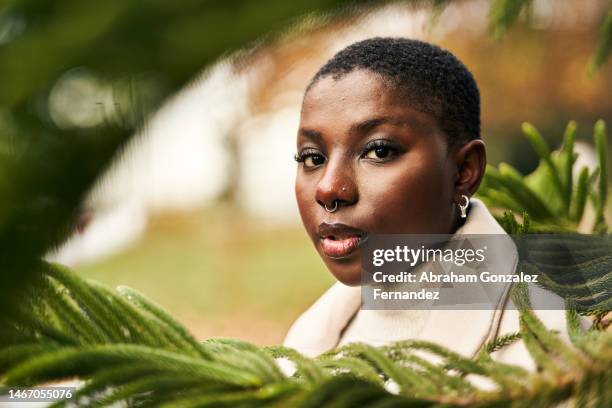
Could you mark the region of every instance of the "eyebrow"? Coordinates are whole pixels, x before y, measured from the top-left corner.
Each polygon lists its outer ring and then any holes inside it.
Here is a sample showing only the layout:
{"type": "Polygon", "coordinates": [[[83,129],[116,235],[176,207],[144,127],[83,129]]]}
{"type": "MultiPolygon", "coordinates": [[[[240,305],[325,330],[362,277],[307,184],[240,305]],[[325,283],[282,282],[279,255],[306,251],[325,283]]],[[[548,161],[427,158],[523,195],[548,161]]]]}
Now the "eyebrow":
{"type": "MultiPolygon", "coordinates": [[[[374,117],[352,125],[350,129],[350,133],[363,134],[367,133],[378,126],[385,124],[388,124],[405,127],[414,128],[415,124],[400,117],[390,116],[382,116],[380,117],[374,117]]],[[[316,130],[308,128],[299,128],[298,134],[316,142],[322,142],[323,138],[322,133],[316,130]]]]}
{"type": "Polygon", "coordinates": [[[298,132],[301,135],[314,141],[318,142],[322,142],[322,136],[321,132],[312,129],[306,128],[300,128],[298,132]]]}
{"type": "Polygon", "coordinates": [[[389,124],[397,126],[402,126],[413,127],[415,123],[411,123],[411,122],[399,117],[389,116],[382,116],[368,119],[356,124],[352,125],[350,129],[351,133],[359,133],[363,134],[368,132],[374,128],[383,124],[389,124]]]}

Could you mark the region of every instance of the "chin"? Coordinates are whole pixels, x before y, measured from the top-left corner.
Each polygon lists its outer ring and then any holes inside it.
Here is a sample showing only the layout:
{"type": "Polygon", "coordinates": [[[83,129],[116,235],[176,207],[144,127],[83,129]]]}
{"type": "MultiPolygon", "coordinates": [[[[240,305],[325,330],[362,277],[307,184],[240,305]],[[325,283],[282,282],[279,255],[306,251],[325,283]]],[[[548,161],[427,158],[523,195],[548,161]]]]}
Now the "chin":
{"type": "Polygon", "coordinates": [[[327,268],[338,281],[349,286],[361,286],[361,260],[358,251],[347,258],[335,259],[327,257],[323,252],[320,247],[317,247],[318,252],[327,268]]]}
{"type": "Polygon", "coordinates": [[[340,282],[346,285],[351,286],[361,286],[361,269],[359,264],[357,267],[351,266],[347,268],[342,267],[338,268],[336,264],[332,266],[328,265],[328,268],[334,277],[340,282]]]}

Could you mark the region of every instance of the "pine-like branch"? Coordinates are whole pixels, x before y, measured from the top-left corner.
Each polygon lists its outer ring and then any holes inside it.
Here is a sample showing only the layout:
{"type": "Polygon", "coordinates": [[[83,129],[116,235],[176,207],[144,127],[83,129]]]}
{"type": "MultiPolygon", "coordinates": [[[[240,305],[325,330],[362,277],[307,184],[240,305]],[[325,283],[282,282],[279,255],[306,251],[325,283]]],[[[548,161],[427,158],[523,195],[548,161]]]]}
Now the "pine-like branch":
{"type": "MultiPolygon", "coordinates": [[[[575,310],[569,308],[567,325],[574,346],[563,343],[554,332],[547,330],[530,309],[525,289],[518,285],[512,295],[521,310],[521,332],[501,337],[487,345],[474,360],[432,343],[408,340],[379,348],[357,343],[334,349],[314,359],[309,359],[290,349],[282,347],[259,348],[247,342],[225,339],[211,339],[196,345],[191,340],[181,341],[192,337],[185,328],[140,294],[135,302],[134,291],[123,289],[117,294],[97,284],[84,281],[62,266],[44,264],[40,271],[54,289],[40,291],[51,297],[61,295],[63,303],[71,304],[72,312],[66,320],[74,323],[75,313],[83,326],[76,332],[60,318],[51,325],[52,329],[73,340],[65,342],[50,336],[37,321],[47,318],[46,308],[58,308],[56,302],[43,302],[44,306],[32,314],[28,329],[19,331],[19,343],[3,345],[0,349],[0,372],[5,385],[31,385],[77,377],[86,382],[77,392],[76,401],[83,406],[105,406],[118,401],[128,402],[134,406],[273,406],[353,406],[363,404],[380,404],[384,406],[463,406],[476,403],[481,406],[526,405],[539,401],[553,404],[577,398],[603,402],[610,396],[595,384],[606,384],[612,359],[612,334],[604,331],[584,331],[578,323],[575,310]],[[490,353],[519,339],[524,341],[541,371],[532,374],[519,367],[494,361],[490,353]],[[175,333],[165,337],[162,345],[150,345],[148,337],[127,335],[116,341],[108,333],[138,333],[146,326],[153,333],[175,333]],[[495,391],[483,391],[466,379],[467,373],[487,377],[498,386],[495,391]],[[119,305],[118,298],[132,304],[134,315],[145,321],[119,318],[127,312],[119,305]],[[281,357],[295,364],[295,373],[283,373],[277,361],[281,357]],[[86,293],[88,301],[77,301],[76,297],[86,293]],[[94,298],[97,315],[89,313],[94,298]],[[437,362],[424,357],[423,353],[434,355],[437,362]]],[[[526,228],[518,224],[514,228],[526,228]]]]}

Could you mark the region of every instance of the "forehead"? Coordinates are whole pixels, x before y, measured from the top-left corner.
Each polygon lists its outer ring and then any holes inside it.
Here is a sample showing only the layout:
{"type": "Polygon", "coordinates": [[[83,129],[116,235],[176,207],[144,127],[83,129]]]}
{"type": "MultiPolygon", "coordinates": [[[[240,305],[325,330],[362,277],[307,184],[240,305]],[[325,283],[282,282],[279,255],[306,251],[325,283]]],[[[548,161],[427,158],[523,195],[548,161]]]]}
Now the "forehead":
{"type": "Polygon", "coordinates": [[[379,75],[362,70],[358,70],[342,75],[339,79],[335,79],[330,75],[324,77],[320,79],[313,85],[305,96],[302,107],[302,115],[318,114],[322,110],[341,108],[348,103],[354,108],[365,111],[371,110],[374,107],[384,108],[392,102],[393,96],[390,88],[379,75]]]}
{"type": "Polygon", "coordinates": [[[314,128],[322,132],[329,131],[342,131],[349,128],[355,124],[377,117],[394,117],[400,119],[415,130],[428,133],[438,130],[434,118],[430,115],[412,108],[408,102],[409,95],[396,91],[392,83],[375,73],[364,70],[357,70],[343,75],[338,79],[334,79],[331,75],[321,78],[309,89],[304,98],[302,106],[300,123],[301,127],[314,128]]]}

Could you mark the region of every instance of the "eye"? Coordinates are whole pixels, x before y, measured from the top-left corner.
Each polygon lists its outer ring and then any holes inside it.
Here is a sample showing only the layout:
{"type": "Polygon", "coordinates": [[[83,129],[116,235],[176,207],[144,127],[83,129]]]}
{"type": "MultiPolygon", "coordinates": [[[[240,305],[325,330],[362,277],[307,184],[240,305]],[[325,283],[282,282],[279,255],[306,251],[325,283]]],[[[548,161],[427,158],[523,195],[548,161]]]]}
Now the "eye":
{"type": "Polygon", "coordinates": [[[318,154],[309,154],[304,157],[303,162],[304,166],[310,168],[316,167],[324,163],[325,159],[322,155],[318,154]]]}
{"type": "Polygon", "coordinates": [[[385,161],[390,159],[398,153],[398,149],[390,144],[388,141],[382,140],[375,140],[365,145],[364,152],[361,157],[375,161],[385,161]]]}
{"type": "Polygon", "coordinates": [[[383,159],[388,157],[391,153],[391,149],[385,146],[380,146],[369,150],[366,154],[365,157],[373,159],[383,159]]]}
{"type": "Polygon", "coordinates": [[[313,168],[317,167],[321,165],[325,162],[325,156],[315,149],[304,149],[295,155],[294,158],[297,162],[303,163],[305,168],[313,168]]]}

